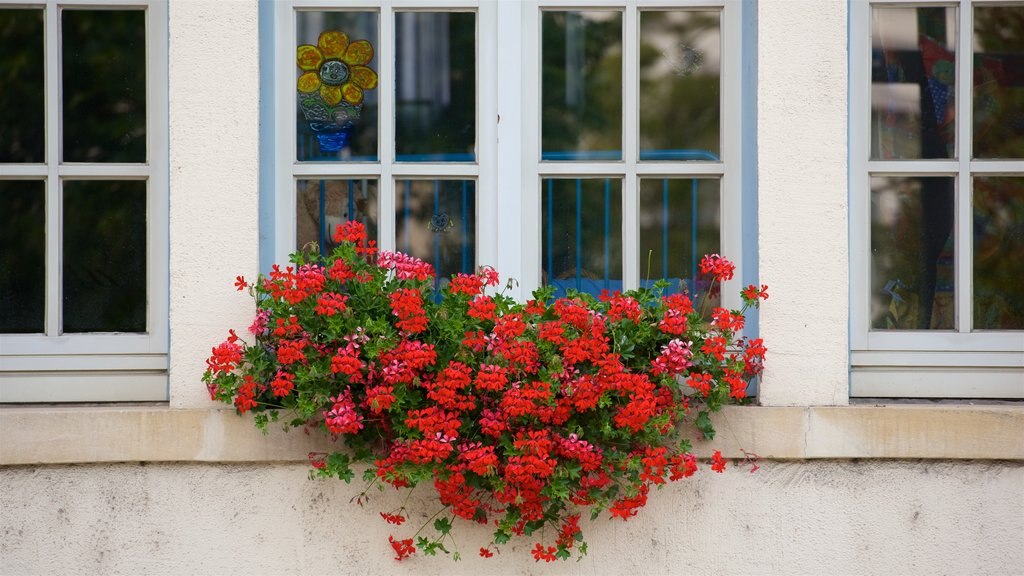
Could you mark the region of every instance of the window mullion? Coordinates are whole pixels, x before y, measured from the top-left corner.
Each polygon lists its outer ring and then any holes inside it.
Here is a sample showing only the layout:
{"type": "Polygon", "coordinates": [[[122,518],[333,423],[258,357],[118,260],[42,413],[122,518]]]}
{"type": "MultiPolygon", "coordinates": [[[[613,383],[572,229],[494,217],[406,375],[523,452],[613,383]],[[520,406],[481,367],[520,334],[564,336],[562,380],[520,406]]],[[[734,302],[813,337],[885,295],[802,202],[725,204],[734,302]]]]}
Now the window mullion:
{"type": "Polygon", "coordinates": [[[385,250],[394,250],[396,245],[395,199],[396,187],[393,177],[393,165],[395,157],[395,104],[396,92],[395,69],[396,64],[395,55],[396,47],[395,28],[395,15],[391,1],[382,2],[380,17],[378,21],[380,26],[379,59],[379,125],[378,152],[381,168],[379,187],[379,239],[380,247],[385,250]]]}
{"type": "Polygon", "coordinates": [[[971,90],[972,86],[972,66],[973,12],[970,2],[960,4],[958,16],[959,31],[957,39],[957,56],[956,79],[957,157],[959,165],[955,197],[954,258],[955,265],[956,331],[969,333],[972,329],[972,263],[971,210],[972,184],[969,168],[972,150],[973,131],[971,90]]]}
{"type": "Polygon", "coordinates": [[[638,102],[639,94],[639,15],[634,3],[625,9],[623,17],[623,69],[622,73],[623,87],[623,118],[623,158],[625,162],[625,174],[622,186],[622,278],[624,290],[639,288],[640,267],[639,260],[639,207],[637,170],[639,118],[638,102]]]}
{"type": "Polygon", "coordinates": [[[60,79],[59,75],[60,51],[59,10],[55,2],[47,2],[45,14],[45,28],[46,78],[45,82],[46,114],[46,130],[45,134],[47,171],[46,188],[46,275],[45,334],[51,337],[60,335],[61,321],[60,290],[61,283],[60,266],[61,237],[60,208],[61,198],[58,171],[60,160],[60,110],[59,97],[60,79]]]}

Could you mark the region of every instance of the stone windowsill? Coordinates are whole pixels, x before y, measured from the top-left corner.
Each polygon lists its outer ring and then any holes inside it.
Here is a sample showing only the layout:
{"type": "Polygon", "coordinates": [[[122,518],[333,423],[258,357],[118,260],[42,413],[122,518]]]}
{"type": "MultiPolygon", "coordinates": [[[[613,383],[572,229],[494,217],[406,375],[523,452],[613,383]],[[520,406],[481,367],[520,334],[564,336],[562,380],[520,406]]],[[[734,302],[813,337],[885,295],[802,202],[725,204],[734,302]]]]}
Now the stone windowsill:
{"type": "MultiPolygon", "coordinates": [[[[716,449],[732,459],[744,456],[741,448],[767,459],[795,460],[812,459],[951,459],[1024,460],[1024,405],[877,404],[840,407],[727,407],[713,417],[718,433],[713,442],[694,441],[695,453],[704,458],[716,449]]],[[[333,445],[325,438],[304,435],[301,430],[282,431],[276,424],[267,436],[254,429],[250,417],[238,417],[232,410],[171,409],[163,405],[123,406],[0,406],[0,465],[23,465],[122,462],[261,462],[304,461],[309,451],[329,451],[333,445]]]]}

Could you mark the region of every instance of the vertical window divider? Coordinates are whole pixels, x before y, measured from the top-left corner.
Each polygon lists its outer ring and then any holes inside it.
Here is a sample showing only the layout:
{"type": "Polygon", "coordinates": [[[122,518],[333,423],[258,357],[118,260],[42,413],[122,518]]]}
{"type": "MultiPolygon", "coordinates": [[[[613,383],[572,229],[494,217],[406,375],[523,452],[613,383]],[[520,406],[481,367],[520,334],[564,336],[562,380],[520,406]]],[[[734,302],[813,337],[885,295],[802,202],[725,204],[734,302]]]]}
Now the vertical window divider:
{"type": "Polygon", "coordinates": [[[542,96],[541,72],[542,68],[541,39],[542,12],[536,0],[523,2],[522,67],[523,89],[522,150],[523,184],[521,220],[523,260],[521,281],[522,285],[521,295],[525,296],[541,285],[542,255],[541,232],[542,212],[541,204],[543,173],[543,167],[540,160],[541,148],[540,139],[541,122],[540,103],[542,96]]]}
{"type": "Polygon", "coordinates": [[[476,191],[477,195],[476,207],[477,239],[476,255],[478,265],[489,265],[506,274],[510,273],[499,267],[499,218],[496,172],[496,158],[495,149],[498,131],[497,116],[497,81],[498,67],[497,42],[481,42],[482,37],[497,38],[497,14],[498,8],[495,2],[482,2],[477,9],[476,16],[476,94],[477,115],[476,122],[477,137],[476,151],[478,171],[476,191]]]}
{"type": "Polygon", "coordinates": [[[639,112],[638,108],[639,92],[639,15],[636,0],[631,0],[626,3],[623,16],[622,97],[623,108],[622,121],[622,145],[624,168],[622,187],[622,290],[635,289],[639,287],[640,270],[640,260],[646,260],[639,256],[639,210],[637,166],[639,151],[639,112]]]}
{"type": "Polygon", "coordinates": [[[47,163],[46,194],[46,216],[45,333],[48,338],[60,335],[61,319],[61,304],[60,297],[61,275],[60,257],[62,241],[60,216],[61,192],[61,183],[59,179],[59,164],[61,160],[61,136],[60,97],[61,86],[59,70],[60,58],[60,32],[59,9],[54,1],[45,4],[44,44],[45,48],[46,138],[45,159],[47,163]]]}
{"type": "MultiPolygon", "coordinates": [[[[292,82],[294,63],[296,40],[296,10],[291,2],[278,2],[275,6],[274,56],[276,69],[281,72],[281,77],[276,79],[275,91],[276,119],[276,144],[273,156],[291,168],[284,170],[277,170],[275,174],[274,214],[294,214],[296,198],[294,168],[297,164],[295,124],[296,97],[292,82]]],[[[273,245],[273,262],[286,262],[295,236],[296,223],[293,218],[279,218],[275,219],[273,245]]]]}
{"type": "Polygon", "coordinates": [[[973,184],[969,168],[972,153],[973,131],[972,111],[973,65],[973,7],[969,4],[958,6],[957,62],[955,81],[956,114],[957,134],[956,140],[958,168],[954,197],[955,201],[954,250],[954,281],[956,332],[969,333],[973,330],[972,321],[972,282],[973,256],[971,230],[973,184]]]}
{"type": "MultiPolygon", "coordinates": [[[[739,294],[745,267],[743,249],[743,231],[747,225],[742,218],[742,190],[740,180],[742,162],[741,127],[740,117],[742,108],[740,95],[742,62],[741,57],[741,36],[742,30],[740,14],[733,14],[741,8],[739,2],[725,2],[721,7],[721,27],[720,46],[722,62],[720,105],[722,111],[721,134],[721,161],[724,165],[720,187],[721,201],[721,253],[732,261],[740,272],[734,279],[723,282],[721,288],[721,306],[730,309],[739,309],[742,304],[739,294]]],[[[704,255],[697,254],[698,259],[704,255]]]]}
{"type": "Polygon", "coordinates": [[[378,45],[379,103],[378,120],[379,124],[378,151],[380,174],[378,185],[379,216],[378,220],[380,249],[395,250],[396,240],[395,205],[395,183],[393,179],[393,164],[395,160],[395,111],[396,85],[395,13],[392,2],[389,0],[382,3],[378,20],[380,28],[378,45]],[[385,142],[389,148],[384,150],[385,142]]]}

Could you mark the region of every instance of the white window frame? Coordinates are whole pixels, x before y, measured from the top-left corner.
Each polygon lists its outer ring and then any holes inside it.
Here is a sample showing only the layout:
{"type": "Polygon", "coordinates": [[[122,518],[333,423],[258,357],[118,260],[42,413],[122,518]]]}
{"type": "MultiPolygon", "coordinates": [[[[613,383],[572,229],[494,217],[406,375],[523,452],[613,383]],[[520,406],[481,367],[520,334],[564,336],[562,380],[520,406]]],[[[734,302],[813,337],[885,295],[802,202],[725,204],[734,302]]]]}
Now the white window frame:
{"type": "Polygon", "coordinates": [[[460,178],[476,179],[476,265],[493,265],[505,277],[517,280],[510,295],[523,300],[541,284],[541,181],[550,176],[612,177],[622,179],[623,221],[622,225],[624,289],[640,286],[639,239],[638,187],[640,177],[719,177],[722,215],[721,251],[738,265],[737,277],[722,288],[725,306],[740,307],[738,291],[743,269],[741,185],[741,5],[730,0],[561,0],[498,1],[494,0],[359,0],[340,3],[335,0],[287,0],[274,6],[275,129],[274,260],[282,263],[295,248],[296,180],[315,178],[378,178],[379,204],[379,243],[383,249],[395,249],[395,179],[460,178]],[[381,14],[378,55],[390,54],[391,58],[379,58],[379,162],[296,162],[294,116],[296,101],[294,82],[295,11],[304,9],[349,11],[376,10],[381,14]],[[722,11],[721,161],[639,162],[638,63],[639,9],[709,9],[722,11]],[[476,11],[477,17],[477,163],[396,163],[393,156],[395,91],[394,22],[395,10],[446,11],[476,11]],[[542,10],[602,9],[623,11],[623,160],[615,162],[540,161],[541,52],[539,42],[542,10]]]}
{"type": "Polygon", "coordinates": [[[980,160],[972,159],[972,91],[973,5],[1006,3],[990,0],[913,1],[901,0],[854,0],[851,4],[850,142],[851,292],[851,397],[931,397],[1024,398],[1024,331],[998,331],[972,332],[971,195],[972,175],[1024,175],[1024,161],[980,160]],[[871,6],[907,7],[957,7],[958,31],[956,50],[956,160],[870,160],[871,68],[871,6]],[[870,179],[872,175],[955,177],[954,255],[956,331],[871,331],[870,326],[871,215],[870,200],[870,179]]]}
{"type": "Polygon", "coordinates": [[[45,49],[45,163],[36,164],[0,164],[0,178],[45,180],[46,262],[45,334],[0,334],[0,402],[167,401],[168,291],[167,2],[158,0],[0,0],[0,5],[9,8],[44,8],[45,49]],[[147,161],[143,163],[64,163],[61,159],[60,13],[61,8],[115,9],[140,8],[146,11],[146,49],[147,161]],[[62,184],[65,179],[143,180],[147,182],[146,248],[147,276],[147,333],[87,333],[61,334],[61,311],[62,184]]]}

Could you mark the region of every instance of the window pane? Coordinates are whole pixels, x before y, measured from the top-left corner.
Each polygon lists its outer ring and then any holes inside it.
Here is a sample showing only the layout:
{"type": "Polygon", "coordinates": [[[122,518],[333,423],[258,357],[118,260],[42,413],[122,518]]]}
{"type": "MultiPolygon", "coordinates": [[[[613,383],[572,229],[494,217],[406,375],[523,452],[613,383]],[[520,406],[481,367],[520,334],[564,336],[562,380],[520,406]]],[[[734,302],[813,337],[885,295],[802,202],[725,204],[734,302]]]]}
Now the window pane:
{"type": "Polygon", "coordinates": [[[950,177],[876,177],[871,178],[871,196],[872,328],[877,330],[954,329],[954,179],[950,177]]]}
{"type": "Polygon", "coordinates": [[[570,288],[598,295],[603,290],[613,291],[622,289],[622,248],[621,231],[622,219],[621,196],[621,180],[608,178],[592,179],[544,179],[542,185],[542,260],[543,282],[556,287],[556,296],[561,296],[570,288]]]}
{"type": "Polygon", "coordinates": [[[396,18],[396,161],[475,161],[475,65],[475,13],[398,12],[396,18]]]}
{"type": "Polygon", "coordinates": [[[976,6],[974,13],[974,61],[973,86],[974,158],[1024,158],[1024,5],[1013,6],[976,6]]]}
{"type": "Polygon", "coordinates": [[[973,278],[973,329],[1024,329],[1024,243],[1024,177],[975,177],[973,193],[973,255],[974,259],[973,278]]]}
{"type": "Polygon", "coordinates": [[[146,332],[147,274],[146,250],[147,246],[146,218],[147,212],[146,181],[66,181],[63,185],[63,332],[146,332]]]}
{"type": "Polygon", "coordinates": [[[475,243],[475,182],[471,180],[398,180],[396,184],[396,249],[431,263],[436,269],[439,287],[455,273],[473,273],[476,268],[475,243]]]}
{"type": "Polygon", "coordinates": [[[648,286],[658,279],[673,279],[673,291],[679,290],[700,295],[707,289],[708,279],[699,277],[698,265],[703,255],[720,252],[720,181],[714,179],[645,178],[640,181],[639,201],[640,247],[639,254],[641,285],[648,286]]]}
{"type": "Polygon", "coordinates": [[[129,162],[140,163],[146,161],[146,55],[145,12],[141,10],[64,10],[62,14],[62,74],[63,162],[129,162]]]}
{"type": "Polygon", "coordinates": [[[956,141],[955,120],[955,50],[957,29],[955,8],[931,7],[924,8],[872,7],[871,159],[886,159],[954,158],[956,141]]]}
{"type": "Polygon", "coordinates": [[[622,135],[622,13],[608,11],[543,12],[542,20],[542,160],[620,160],[622,135]]]}
{"type": "Polygon", "coordinates": [[[45,222],[45,181],[0,180],[0,333],[45,333],[45,253],[46,245],[45,222]]]}
{"type": "Polygon", "coordinates": [[[45,100],[44,85],[45,54],[44,43],[44,11],[40,9],[19,10],[9,9],[0,9],[0,102],[0,162],[44,163],[45,100]]]}
{"type": "Polygon", "coordinates": [[[718,160],[720,148],[720,100],[721,40],[719,12],[703,11],[646,11],[640,13],[640,82],[639,101],[640,123],[640,160],[718,160]]]}
{"type": "Polygon", "coordinates": [[[296,247],[300,249],[312,242],[316,242],[324,254],[331,252],[335,245],[333,237],[338,225],[349,220],[355,220],[363,223],[370,239],[377,240],[378,214],[378,185],[376,180],[367,179],[337,180],[318,179],[314,180],[297,180],[296,234],[296,247]]]}
{"type": "Polygon", "coordinates": [[[297,126],[297,161],[376,161],[378,157],[378,27],[379,15],[375,12],[303,12],[296,12],[296,36],[298,44],[296,51],[297,126]]]}

